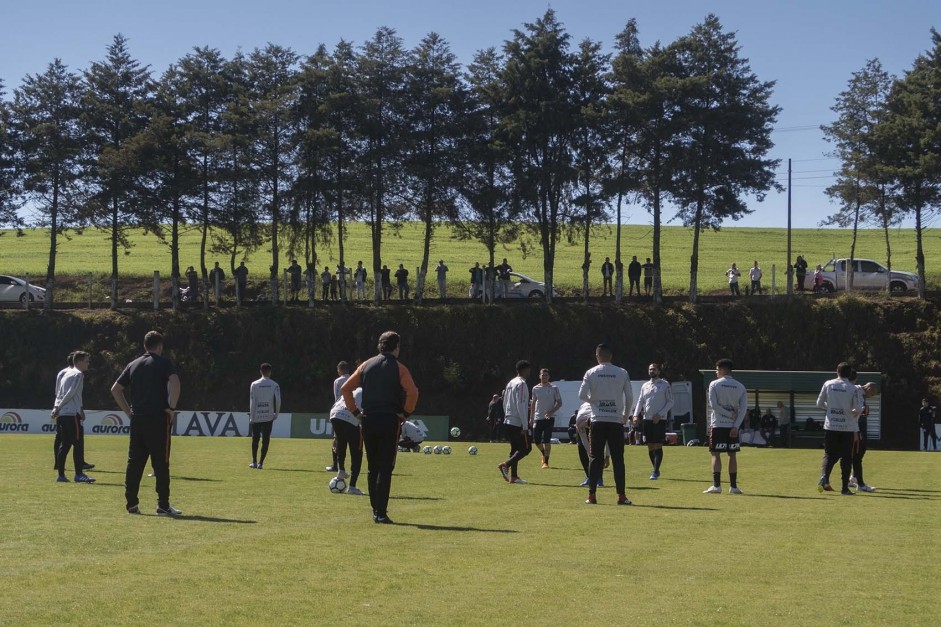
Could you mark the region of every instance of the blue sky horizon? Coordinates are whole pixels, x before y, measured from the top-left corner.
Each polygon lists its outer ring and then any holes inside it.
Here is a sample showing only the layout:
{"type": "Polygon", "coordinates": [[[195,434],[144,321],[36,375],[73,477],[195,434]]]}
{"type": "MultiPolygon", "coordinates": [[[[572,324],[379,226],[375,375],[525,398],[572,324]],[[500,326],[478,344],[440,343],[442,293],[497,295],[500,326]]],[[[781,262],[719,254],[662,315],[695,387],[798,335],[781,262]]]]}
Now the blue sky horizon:
{"type": "MultiPolygon", "coordinates": [[[[342,38],[359,47],[383,25],[396,29],[406,48],[414,48],[427,33],[437,32],[449,42],[459,62],[466,65],[477,50],[500,46],[525,24],[539,18],[551,6],[571,37],[573,46],[586,37],[599,41],[610,52],[616,36],[631,18],[637,19],[641,44],[668,43],[687,33],[710,13],[717,15],[725,30],[735,32],[741,53],[761,81],[776,81],[772,102],[781,107],[769,157],[782,160],[777,172],[779,184],[786,185],[787,159],[792,159],[792,223],[795,228],[817,228],[821,220],[839,208],[823,193],[839,166],[819,128],[836,118],[830,108],[851,77],[871,58],[879,58],[888,73],[901,76],[931,44],[930,27],[941,27],[941,13],[929,3],[912,0],[886,3],[870,0],[768,2],[675,0],[667,6],[659,3],[557,0],[552,2],[479,0],[472,4],[422,0],[351,0],[343,2],[272,0],[264,4],[240,0],[167,0],[158,4],[97,0],[34,0],[30,3],[10,1],[0,7],[0,75],[7,100],[26,75],[42,73],[56,57],[76,72],[103,58],[115,34],[128,37],[130,53],[157,76],[195,47],[207,46],[219,49],[226,57],[273,43],[289,47],[302,56],[312,54],[321,43],[332,49],[342,38]]],[[[780,227],[787,226],[787,192],[771,192],[763,203],[749,198],[750,214],[738,221],[727,221],[723,226],[780,227]]],[[[631,224],[649,223],[649,213],[636,205],[629,208],[631,224]]]]}

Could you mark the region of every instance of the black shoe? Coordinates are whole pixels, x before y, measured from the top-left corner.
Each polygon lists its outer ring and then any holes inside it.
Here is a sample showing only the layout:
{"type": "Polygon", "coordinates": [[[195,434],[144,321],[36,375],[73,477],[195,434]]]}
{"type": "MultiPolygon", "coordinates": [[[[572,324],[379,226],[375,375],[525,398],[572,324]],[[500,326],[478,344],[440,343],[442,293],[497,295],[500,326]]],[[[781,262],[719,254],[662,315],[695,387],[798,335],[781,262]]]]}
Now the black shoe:
{"type": "Polygon", "coordinates": [[[381,524],[394,524],[391,518],[386,515],[382,515],[380,516],[376,516],[374,519],[375,522],[381,524]]]}

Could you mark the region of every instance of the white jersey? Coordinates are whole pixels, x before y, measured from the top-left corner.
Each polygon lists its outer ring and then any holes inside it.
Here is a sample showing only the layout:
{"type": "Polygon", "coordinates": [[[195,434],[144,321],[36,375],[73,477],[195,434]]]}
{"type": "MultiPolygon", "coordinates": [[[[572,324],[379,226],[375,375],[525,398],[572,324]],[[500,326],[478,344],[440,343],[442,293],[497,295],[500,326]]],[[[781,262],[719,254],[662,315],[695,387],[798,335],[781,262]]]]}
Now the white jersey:
{"type": "Polygon", "coordinates": [[[269,422],[275,419],[280,410],[281,402],[280,387],[275,381],[269,378],[262,377],[251,384],[250,391],[250,407],[249,412],[250,422],[254,423],[269,422]]]}
{"type": "Polygon", "coordinates": [[[825,430],[833,431],[858,432],[858,416],[862,409],[862,404],[859,400],[858,387],[846,379],[836,378],[825,382],[817,399],[817,406],[822,409],[826,409],[826,415],[824,425],[825,430]]]}
{"type": "Polygon", "coordinates": [[[422,431],[420,427],[411,421],[402,422],[400,436],[403,439],[407,439],[416,444],[421,443],[425,438],[424,432],[422,431]]]}
{"type": "Polygon", "coordinates": [[[627,419],[627,414],[633,405],[633,394],[629,375],[627,371],[608,362],[605,362],[588,370],[585,374],[578,393],[579,399],[590,403],[592,410],[591,422],[613,422],[624,424],[627,419]]]}
{"type": "Polygon", "coordinates": [[[504,414],[505,412],[504,424],[522,427],[528,426],[529,406],[529,388],[524,378],[517,376],[507,384],[503,394],[504,414]]]}
{"type": "Polygon", "coordinates": [[[754,281],[758,281],[763,277],[762,272],[760,268],[756,267],[752,267],[749,271],[750,280],[754,281]]]}
{"type": "Polygon", "coordinates": [[[669,382],[663,379],[658,378],[645,382],[642,387],[632,414],[636,417],[651,421],[655,415],[659,414],[661,420],[666,420],[669,412],[673,406],[672,388],[669,382]]]}
{"type": "Polygon", "coordinates": [[[551,383],[545,386],[537,385],[532,388],[532,396],[534,419],[536,421],[548,419],[555,417],[547,414],[556,410],[561,407],[562,403],[561,394],[557,386],[551,383]]]}
{"type": "Polygon", "coordinates": [[[69,416],[70,415],[79,415],[82,409],[83,401],[82,397],[83,393],[84,373],[75,367],[71,367],[60,373],[62,378],[58,378],[55,400],[53,410],[57,415],[69,416]]]}
{"type": "Polygon", "coordinates": [[[710,428],[740,428],[745,419],[748,409],[747,391],[741,383],[729,376],[724,376],[710,383],[708,390],[708,403],[711,410],[710,417],[710,428]]]}
{"type": "MultiPolygon", "coordinates": [[[[335,402],[330,411],[329,416],[329,420],[338,419],[345,421],[358,427],[361,423],[360,419],[355,417],[346,407],[345,401],[342,397],[335,402]]],[[[362,387],[357,387],[353,392],[354,402],[357,408],[361,408],[362,400],[362,387]]]]}
{"type": "Polygon", "coordinates": [[[344,374],[335,379],[333,383],[334,400],[336,401],[342,398],[341,388],[343,384],[350,376],[349,374],[344,374]]]}

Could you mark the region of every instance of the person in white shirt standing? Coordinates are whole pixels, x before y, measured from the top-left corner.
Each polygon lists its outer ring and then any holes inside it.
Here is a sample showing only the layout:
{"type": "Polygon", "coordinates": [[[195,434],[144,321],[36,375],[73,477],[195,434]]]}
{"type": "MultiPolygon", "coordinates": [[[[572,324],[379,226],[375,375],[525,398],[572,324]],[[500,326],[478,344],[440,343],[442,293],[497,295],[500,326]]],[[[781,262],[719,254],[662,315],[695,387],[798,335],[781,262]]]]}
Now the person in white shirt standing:
{"type": "Polygon", "coordinates": [[[530,409],[529,405],[530,397],[529,387],[526,381],[531,371],[531,363],[525,360],[521,360],[516,363],[517,376],[506,384],[503,396],[504,412],[504,433],[510,444],[510,454],[506,461],[497,466],[505,481],[518,484],[528,483],[518,476],[518,463],[531,452],[532,447],[528,437],[527,431],[530,409]]]}
{"type": "Polygon", "coordinates": [[[609,448],[617,492],[617,505],[632,505],[625,493],[624,426],[628,420],[628,413],[633,405],[633,396],[629,374],[626,370],[612,364],[613,352],[609,346],[603,343],[596,346],[595,355],[598,365],[588,370],[585,374],[578,393],[579,399],[591,404],[589,484],[589,493],[586,504],[596,504],[596,489],[603,470],[605,446],[609,448]]]}
{"type": "Polygon", "coordinates": [[[840,461],[842,487],[841,494],[845,496],[853,495],[848,486],[852,464],[854,447],[858,439],[858,418],[862,410],[862,403],[856,387],[849,379],[853,368],[847,362],[841,362],[837,367],[837,378],[826,381],[823,385],[817,400],[817,407],[826,410],[824,425],[824,454],[822,462],[822,475],[817,485],[818,492],[834,491],[829,482],[830,474],[837,461],[840,461]]]}
{"type": "Polygon", "coordinates": [[[268,451],[273,423],[277,419],[281,404],[280,386],[271,378],[272,366],[268,363],[262,363],[260,367],[261,378],[253,382],[250,387],[250,400],[249,419],[252,436],[252,461],[249,468],[262,469],[268,451]],[[258,449],[259,439],[262,444],[260,460],[258,456],[258,449]]]}
{"type": "Polygon", "coordinates": [[[446,296],[446,276],[448,269],[443,260],[439,260],[439,264],[436,268],[436,275],[439,294],[439,298],[444,299],[446,296]]]}
{"type": "Polygon", "coordinates": [[[672,388],[669,382],[660,378],[661,368],[658,363],[651,363],[648,368],[649,381],[645,382],[642,387],[633,414],[634,427],[641,427],[645,441],[648,447],[648,452],[653,468],[649,480],[657,480],[660,476],[660,468],[663,457],[663,445],[666,439],[666,430],[668,415],[673,406],[672,388]]]}
{"type": "MultiPolygon", "coordinates": [[[[344,361],[339,361],[336,368],[338,376],[333,383],[333,395],[335,403],[342,398],[341,387],[350,376],[350,366],[348,362],[344,361]]],[[[337,463],[338,459],[337,448],[338,450],[338,441],[335,431],[332,443],[332,465],[325,468],[326,472],[337,472],[339,468],[337,463]]]]}
{"type": "Polygon", "coordinates": [[[722,464],[720,454],[724,452],[729,456],[728,466],[730,483],[729,494],[743,494],[737,484],[737,453],[740,449],[739,431],[748,411],[747,391],[743,385],[732,377],[733,361],[724,357],[716,362],[717,379],[710,383],[708,390],[708,403],[710,411],[709,449],[711,454],[713,484],[703,493],[721,493],[721,476],[722,464]]]}
{"type": "Polygon", "coordinates": [[[739,282],[740,272],[737,268],[736,264],[732,263],[731,267],[726,272],[729,282],[730,293],[738,297],[740,294],[738,282],[739,282]]]}
{"type": "Polygon", "coordinates": [[[542,469],[548,469],[551,450],[551,439],[555,422],[555,414],[563,406],[561,394],[557,386],[549,382],[550,374],[548,369],[544,368],[540,370],[540,383],[533,387],[531,408],[529,424],[533,432],[533,443],[538,447],[542,454],[542,469]]]}
{"type": "Polygon", "coordinates": [[[61,434],[60,444],[57,452],[56,465],[58,473],[57,482],[68,482],[65,472],[65,463],[69,452],[74,446],[73,459],[75,472],[74,481],[82,483],[95,483],[94,479],[85,474],[84,469],[83,448],[80,441],[82,432],[80,422],[82,418],[84,374],[90,365],[90,354],[83,351],[75,351],[72,355],[72,366],[65,371],[58,380],[54,405],[51,416],[56,420],[57,432],[61,434]]]}
{"type": "Polygon", "coordinates": [[[753,295],[763,292],[761,285],[761,279],[763,275],[762,271],[755,259],[753,267],[749,269],[749,277],[751,282],[750,289],[750,294],[753,295]]]}

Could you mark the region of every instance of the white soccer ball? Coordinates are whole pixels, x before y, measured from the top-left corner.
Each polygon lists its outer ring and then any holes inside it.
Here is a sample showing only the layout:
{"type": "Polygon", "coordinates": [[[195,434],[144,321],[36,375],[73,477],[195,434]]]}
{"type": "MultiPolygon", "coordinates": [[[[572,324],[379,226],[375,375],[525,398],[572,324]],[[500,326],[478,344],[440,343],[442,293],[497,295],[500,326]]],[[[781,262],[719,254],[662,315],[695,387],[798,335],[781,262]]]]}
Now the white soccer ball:
{"type": "Polygon", "coordinates": [[[431,454],[432,452],[432,448],[429,446],[424,446],[422,450],[423,453],[426,454],[431,454]]]}
{"type": "Polygon", "coordinates": [[[433,449],[434,454],[441,454],[442,452],[442,447],[438,445],[435,445],[433,449]]]}
{"type": "Polygon", "coordinates": [[[442,449],[442,453],[446,455],[452,454],[451,453],[452,451],[450,446],[444,446],[442,449]]]}
{"type": "Polygon", "coordinates": [[[470,446],[468,449],[468,453],[471,455],[475,455],[479,452],[476,446],[470,446]]]}
{"type": "Polygon", "coordinates": [[[329,484],[329,488],[332,493],[338,494],[344,492],[347,488],[347,484],[345,479],[339,477],[335,477],[330,480],[329,484]]]}
{"type": "Polygon", "coordinates": [[[460,437],[461,433],[460,429],[458,427],[454,427],[450,429],[450,434],[452,438],[456,438],[460,437]]]}

